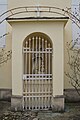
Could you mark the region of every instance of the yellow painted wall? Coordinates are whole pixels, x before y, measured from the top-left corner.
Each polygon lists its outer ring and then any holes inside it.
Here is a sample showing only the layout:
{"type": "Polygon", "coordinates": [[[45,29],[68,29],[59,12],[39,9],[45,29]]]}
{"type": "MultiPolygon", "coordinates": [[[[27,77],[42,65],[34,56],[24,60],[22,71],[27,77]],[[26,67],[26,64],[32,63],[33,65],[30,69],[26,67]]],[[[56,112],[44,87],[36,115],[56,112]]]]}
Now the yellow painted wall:
{"type": "MultiPolygon", "coordinates": [[[[12,87],[12,82],[11,84],[12,78],[12,63],[11,59],[6,62],[0,65],[0,88],[3,89],[11,89],[12,87]]],[[[12,31],[11,33],[12,29],[11,27],[8,23],[6,24],[10,27],[7,28],[7,30],[9,33],[6,37],[6,44],[5,48],[3,48],[5,51],[6,52],[7,52],[12,49],[12,31]]],[[[2,50],[2,48],[0,48],[0,52],[2,50]]]]}
{"type": "Polygon", "coordinates": [[[30,34],[32,33],[39,32],[44,33],[49,36],[52,41],[53,45],[53,65],[52,63],[53,67],[53,96],[59,95],[63,95],[63,91],[64,87],[63,83],[64,79],[64,63],[63,65],[64,61],[64,43],[63,45],[64,41],[64,24],[68,21],[66,20],[56,20],[58,21],[54,20],[44,20],[36,21],[38,20],[30,21],[16,21],[12,20],[14,21],[8,21],[12,26],[13,29],[11,30],[13,31],[12,38],[12,51],[13,49],[12,54],[12,94],[15,95],[22,95],[22,80],[23,70],[22,72],[23,68],[22,53],[22,47],[24,39],[30,34]]]}
{"type": "MultiPolygon", "coordinates": [[[[50,6],[54,6],[62,8],[71,7],[71,0],[23,0],[24,1],[20,0],[8,0],[8,9],[10,9],[16,7],[22,6],[26,6],[33,5],[31,6],[36,5],[43,5],[50,6]],[[37,2],[39,1],[39,3],[37,2]]],[[[12,81],[11,66],[11,61],[8,61],[6,64],[0,67],[0,88],[12,88],[12,81]]],[[[65,28],[65,42],[64,40],[65,45],[64,43],[65,49],[65,55],[64,53],[65,59],[65,71],[69,71],[67,67],[67,57],[68,59],[66,48],[66,42],[71,40],[72,39],[71,30],[71,22],[70,19],[65,28]]],[[[7,31],[10,33],[6,38],[6,45],[5,49],[7,50],[11,49],[12,43],[11,34],[12,36],[12,31],[10,26],[8,23],[7,27],[7,31]]],[[[71,88],[71,86],[68,81],[66,77],[65,76],[64,87],[65,88],[71,88]]],[[[21,39],[25,39],[26,36],[27,38],[27,33],[25,33],[25,36],[21,39]]],[[[19,39],[21,38],[17,38],[16,42],[18,42],[18,40],[21,40],[19,39]]],[[[18,87],[20,86],[17,86],[19,84],[17,83],[16,83],[16,87],[18,87]]],[[[20,34],[20,29],[18,28],[19,29],[19,33],[17,34],[20,34]]],[[[17,50],[14,50],[13,53],[14,55],[14,52],[17,50]]],[[[16,43],[16,48],[17,46],[17,45],[16,43]]],[[[15,86],[14,83],[13,86],[15,86]]],[[[17,72],[16,74],[18,74],[17,72]]],[[[57,37],[57,34],[56,35],[57,37]]]]}
{"type": "MultiPolygon", "coordinates": [[[[69,72],[70,70],[68,64],[69,56],[68,58],[67,48],[66,44],[67,46],[67,42],[71,42],[72,38],[72,30],[71,21],[69,19],[69,21],[65,28],[65,37],[64,46],[65,50],[64,48],[65,52],[64,50],[64,62],[65,68],[65,72],[69,72]]],[[[73,88],[69,82],[70,81],[68,77],[67,79],[67,77],[64,73],[64,88],[67,89],[73,88]]]]}
{"type": "Polygon", "coordinates": [[[43,5],[50,6],[54,6],[62,8],[71,7],[71,0],[22,0],[24,1],[20,0],[14,0],[16,1],[12,0],[8,0],[8,5],[9,9],[20,6],[29,6],[29,5],[33,6],[36,5],[34,6],[39,5],[45,6],[43,5]]]}

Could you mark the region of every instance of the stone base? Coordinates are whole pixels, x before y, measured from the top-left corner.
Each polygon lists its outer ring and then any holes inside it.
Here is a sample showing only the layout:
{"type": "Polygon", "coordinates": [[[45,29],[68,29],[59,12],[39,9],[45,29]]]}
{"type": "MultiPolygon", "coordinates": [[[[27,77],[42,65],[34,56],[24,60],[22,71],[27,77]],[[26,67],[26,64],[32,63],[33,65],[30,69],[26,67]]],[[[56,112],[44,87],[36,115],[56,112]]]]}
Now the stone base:
{"type": "Polygon", "coordinates": [[[55,96],[54,98],[53,96],[52,105],[52,111],[55,112],[63,112],[64,110],[64,96],[55,96]]]}
{"type": "Polygon", "coordinates": [[[7,101],[11,101],[12,91],[11,89],[0,89],[0,100],[7,101]]]}
{"type": "Polygon", "coordinates": [[[22,96],[12,96],[11,99],[11,110],[14,111],[23,111],[23,100],[22,96]]]}
{"type": "MultiPolygon", "coordinates": [[[[80,97],[76,90],[74,89],[66,89],[64,90],[65,102],[80,102],[80,97]]],[[[78,90],[80,94],[80,89],[78,89],[78,90]]]]}
{"type": "MultiPolygon", "coordinates": [[[[65,101],[68,102],[80,102],[80,97],[77,93],[75,89],[65,89],[64,92],[64,96],[57,96],[53,98],[52,99],[52,108],[53,112],[58,111],[63,111],[64,109],[64,98],[65,96],[65,101]]],[[[16,111],[22,111],[23,109],[22,104],[23,106],[23,101],[22,96],[13,96],[12,95],[12,90],[10,89],[0,89],[0,100],[11,101],[11,110],[16,111]],[[11,99],[11,95],[12,97],[11,99]]],[[[80,93],[80,88],[79,91],[80,93]]]]}

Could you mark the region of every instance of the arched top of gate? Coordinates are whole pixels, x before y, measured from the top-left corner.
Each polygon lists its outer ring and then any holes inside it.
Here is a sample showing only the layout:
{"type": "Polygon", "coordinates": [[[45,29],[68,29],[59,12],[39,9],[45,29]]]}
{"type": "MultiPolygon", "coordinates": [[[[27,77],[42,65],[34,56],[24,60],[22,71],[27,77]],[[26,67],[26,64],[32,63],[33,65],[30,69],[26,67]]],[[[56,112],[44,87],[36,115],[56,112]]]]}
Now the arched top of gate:
{"type": "Polygon", "coordinates": [[[53,43],[50,37],[46,34],[42,32],[35,32],[30,34],[24,39],[23,43],[23,47],[25,47],[27,41],[28,43],[29,39],[32,40],[34,39],[35,40],[37,36],[38,40],[40,37],[40,39],[44,39],[44,40],[49,42],[52,49],[53,47],[53,43]]]}
{"type": "Polygon", "coordinates": [[[32,17],[37,17],[35,18],[39,17],[37,18],[41,17],[39,18],[44,17],[69,17],[80,29],[80,19],[79,19],[77,15],[77,17],[72,13],[70,8],[62,9],[62,8],[47,6],[25,6],[23,7],[19,7],[11,9],[7,11],[6,11],[0,15],[0,24],[5,20],[8,18],[8,19],[11,18],[17,18],[21,17],[19,18],[25,17],[23,18],[32,17]]]}

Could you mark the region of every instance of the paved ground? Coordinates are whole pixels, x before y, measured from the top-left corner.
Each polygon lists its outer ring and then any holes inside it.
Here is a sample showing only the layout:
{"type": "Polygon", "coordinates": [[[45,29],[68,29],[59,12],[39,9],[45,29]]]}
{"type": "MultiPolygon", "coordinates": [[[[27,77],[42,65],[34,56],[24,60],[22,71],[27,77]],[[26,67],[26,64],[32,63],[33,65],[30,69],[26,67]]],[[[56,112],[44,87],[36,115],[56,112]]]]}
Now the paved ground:
{"type": "Polygon", "coordinates": [[[10,109],[10,102],[8,102],[0,101],[0,120],[80,120],[80,103],[70,103],[66,104],[66,108],[64,113],[52,113],[51,111],[47,111],[41,112],[42,111],[36,112],[29,112],[31,111],[25,112],[11,112],[10,109]]]}

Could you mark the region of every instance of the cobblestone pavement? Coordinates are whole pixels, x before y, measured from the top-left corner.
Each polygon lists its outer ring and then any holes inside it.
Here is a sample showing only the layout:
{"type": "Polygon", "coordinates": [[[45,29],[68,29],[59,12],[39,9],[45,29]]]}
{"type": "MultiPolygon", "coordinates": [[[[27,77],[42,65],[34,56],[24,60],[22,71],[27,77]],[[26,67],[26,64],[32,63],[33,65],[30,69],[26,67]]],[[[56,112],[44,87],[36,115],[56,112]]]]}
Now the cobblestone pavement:
{"type": "Polygon", "coordinates": [[[70,103],[66,104],[66,107],[65,112],[61,113],[52,113],[52,111],[39,111],[33,112],[35,111],[31,112],[33,111],[21,112],[11,112],[10,109],[10,102],[8,102],[0,101],[0,120],[80,120],[80,103],[70,103]]]}

